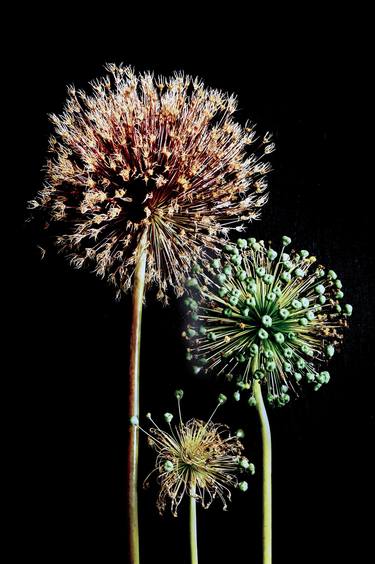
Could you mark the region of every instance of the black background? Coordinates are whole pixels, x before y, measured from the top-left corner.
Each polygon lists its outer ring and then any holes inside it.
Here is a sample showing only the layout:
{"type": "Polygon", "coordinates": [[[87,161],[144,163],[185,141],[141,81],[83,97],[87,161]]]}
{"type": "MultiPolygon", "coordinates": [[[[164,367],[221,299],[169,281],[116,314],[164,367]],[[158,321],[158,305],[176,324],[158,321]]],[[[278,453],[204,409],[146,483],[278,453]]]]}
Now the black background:
{"type": "MultiPolygon", "coordinates": [[[[274,563],[347,561],[355,554],[355,562],[366,561],[370,553],[371,493],[373,476],[374,368],[373,356],[374,256],[370,238],[372,214],[369,185],[361,176],[367,170],[360,127],[367,124],[366,73],[360,68],[361,52],[354,55],[348,35],[327,42],[327,30],[318,27],[306,39],[304,27],[289,38],[292,45],[286,49],[283,39],[273,41],[267,30],[254,39],[254,23],[240,33],[227,34],[225,17],[210,38],[200,22],[188,29],[155,27],[146,33],[140,18],[127,18],[111,35],[108,21],[117,15],[104,13],[101,24],[75,26],[73,12],[63,26],[56,28],[54,20],[19,34],[23,55],[13,67],[19,86],[15,89],[18,107],[11,156],[15,157],[10,187],[17,197],[10,238],[17,263],[10,279],[16,291],[11,303],[13,320],[11,364],[5,379],[9,386],[5,402],[9,412],[5,427],[10,446],[11,506],[8,522],[16,533],[12,548],[12,562],[26,556],[44,562],[106,562],[115,564],[126,561],[124,472],[126,447],[129,296],[116,304],[111,289],[88,272],[75,271],[51,249],[42,262],[36,246],[39,230],[25,222],[25,202],[39,190],[50,128],[46,113],[61,111],[67,83],[81,87],[101,73],[104,62],[130,63],[138,69],[167,74],[180,69],[203,78],[208,85],[239,94],[239,120],[256,120],[259,132],[273,131],[278,152],[274,153],[269,203],[263,208],[262,220],[249,226],[248,235],[277,241],[283,233],[291,236],[297,248],[306,248],[341,275],[347,300],[355,309],[342,351],[330,364],[331,382],[318,393],[309,393],[280,410],[270,410],[274,463],[274,563]]],[[[175,299],[167,309],[156,302],[151,291],[143,315],[141,410],[159,416],[175,409],[173,389],[184,387],[183,411],[188,416],[207,417],[223,384],[194,376],[184,358],[184,345],[180,337],[184,313],[175,299]]],[[[259,436],[255,411],[228,401],[217,418],[246,429],[246,450],[259,469],[247,494],[234,493],[232,506],[225,514],[218,505],[198,512],[200,562],[260,562],[261,477],[259,436]]],[[[187,505],[181,505],[179,518],[159,517],[155,507],[156,487],[140,492],[142,562],[188,563],[187,505]]],[[[152,469],[153,458],[141,437],[140,480],[152,469]]]]}

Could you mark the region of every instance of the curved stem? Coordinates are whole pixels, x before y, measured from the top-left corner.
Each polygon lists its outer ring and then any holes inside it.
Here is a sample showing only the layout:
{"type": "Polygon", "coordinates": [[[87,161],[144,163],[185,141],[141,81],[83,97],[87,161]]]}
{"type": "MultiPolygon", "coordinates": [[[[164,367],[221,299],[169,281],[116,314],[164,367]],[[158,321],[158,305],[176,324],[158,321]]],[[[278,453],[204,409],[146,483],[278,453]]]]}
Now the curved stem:
{"type": "MultiPolygon", "coordinates": [[[[130,355],[129,378],[129,419],[135,418],[139,418],[139,384],[140,362],[141,327],[142,309],[144,290],[146,263],[146,254],[145,250],[146,232],[142,236],[140,243],[140,252],[134,275],[132,301],[132,316],[130,334],[130,355]]],[[[128,481],[127,485],[128,503],[128,529],[129,551],[129,564],[139,564],[139,543],[138,520],[138,497],[137,493],[138,471],[138,457],[139,433],[137,425],[129,424],[128,451],[128,481]]]]}
{"type": "Polygon", "coordinates": [[[261,426],[262,445],[263,453],[263,532],[262,536],[263,540],[263,564],[271,564],[272,560],[272,448],[270,427],[268,418],[262,395],[261,386],[258,380],[254,380],[254,393],[256,400],[256,404],[261,426]]]}
{"type": "Polygon", "coordinates": [[[190,531],[190,540],[191,560],[191,564],[198,564],[198,558],[197,537],[197,533],[196,510],[196,496],[195,498],[196,490],[195,485],[190,488],[190,517],[189,521],[190,531]]]}

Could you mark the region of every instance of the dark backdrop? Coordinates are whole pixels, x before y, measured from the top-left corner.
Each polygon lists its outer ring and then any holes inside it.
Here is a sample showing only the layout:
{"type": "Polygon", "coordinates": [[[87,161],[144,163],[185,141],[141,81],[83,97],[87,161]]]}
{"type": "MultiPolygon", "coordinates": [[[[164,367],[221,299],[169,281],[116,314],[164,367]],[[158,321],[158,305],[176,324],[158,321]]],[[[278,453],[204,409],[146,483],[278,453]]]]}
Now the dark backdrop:
{"type": "MultiPolygon", "coordinates": [[[[167,73],[181,69],[203,78],[207,84],[239,94],[240,118],[256,120],[259,132],[273,131],[276,140],[269,203],[263,208],[262,221],[249,226],[247,235],[276,240],[284,233],[340,273],[348,301],[355,307],[342,352],[331,361],[332,382],[318,393],[310,393],[280,410],[270,410],[274,463],[274,563],[344,562],[353,554],[357,563],[368,559],[371,513],[364,515],[372,488],[373,470],[371,451],[373,443],[374,364],[373,359],[374,254],[370,241],[372,214],[368,186],[360,177],[365,167],[359,130],[365,119],[363,74],[342,45],[323,46],[319,31],[302,45],[303,29],[288,50],[279,41],[267,52],[268,36],[254,42],[251,34],[229,41],[223,32],[204,42],[201,27],[191,29],[189,47],[183,37],[171,43],[158,32],[140,37],[130,29],[140,23],[127,21],[124,33],[114,41],[93,28],[81,35],[73,24],[62,30],[47,25],[23,35],[23,57],[14,70],[20,81],[17,139],[12,189],[17,195],[16,224],[11,227],[18,270],[11,280],[16,289],[12,307],[14,325],[11,369],[5,374],[10,390],[5,399],[10,412],[5,428],[9,439],[12,479],[10,523],[17,535],[12,548],[15,562],[26,556],[41,563],[70,562],[125,563],[124,508],[124,470],[126,446],[129,297],[116,304],[110,289],[90,273],[72,270],[53,250],[41,262],[35,227],[25,223],[25,203],[40,187],[49,131],[47,112],[60,112],[65,96],[65,85],[73,82],[80,87],[100,74],[106,61],[131,63],[138,69],[167,73]]],[[[142,351],[142,411],[157,414],[175,410],[173,391],[177,386],[185,388],[184,414],[206,417],[222,384],[191,375],[180,336],[184,314],[176,300],[165,309],[149,294],[144,312],[142,351]]],[[[246,430],[246,449],[259,470],[246,495],[235,493],[229,512],[222,512],[219,505],[198,512],[200,562],[260,562],[261,481],[259,436],[255,411],[228,401],[219,417],[246,430]]],[[[182,505],[178,520],[167,513],[162,519],[155,509],[156,488],[140,492],[140,520],[143,563],[188,563],[187,506],[182,505]]],[[[152,469],[152,458],[141,437],[140,480],[152,469]]]]}

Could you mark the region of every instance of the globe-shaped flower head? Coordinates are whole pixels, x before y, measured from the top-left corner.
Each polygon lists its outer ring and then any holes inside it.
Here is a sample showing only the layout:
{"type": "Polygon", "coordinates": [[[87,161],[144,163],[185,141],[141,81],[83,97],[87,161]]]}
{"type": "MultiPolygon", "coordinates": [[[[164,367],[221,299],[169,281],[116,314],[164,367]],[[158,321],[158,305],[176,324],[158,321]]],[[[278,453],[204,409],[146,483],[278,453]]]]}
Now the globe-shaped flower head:
{"type": "Polygon", "coordinates": [[[118,295],[131,286],[134,268],[145,248],[147,254],[146,287],[155,282],[159,289],[159,298],[164,298],[168,285],[181,292],[182,279],[203,249],[215,249],[218,242],[233,228],[241,230],[241,223],[258,217],[259,209],[266,199],[266,182],[264,176],[271,168],[261,158],[275,148],[268,134],[256,144],[262,148],[255,153],[247,148],[257,141],[252,126],[241,127],[232,117],[236,109],[236,99],[217,90],[205,88],[201,81],[177,72],[172,78],[156,77],[148,73],[136,75],[131,68],[111,64],[106,67],[110,74],[93,82],[91,94],[70,88],[63,114],[50,116],[56,132],[50,139],[51,158],[47,161],[45,184],[37,198],[29,203],[30,208],[41,207],[47,214],[47,223],[57,224],[54,233],[58,247],[67,253],[76,268],[90,263],[97,275],[107,278],[117,289],[118,295]]]}
{"type": "Polygon", "coordinates": [[[184,423],[181,414],[180,402],[183,395],[183,390],[177,390],[175,394],[178,402],[178,420],[177,424],[172,423],[174,416],[170,413],[164,413],[164,419],[168,425],[168,430],[161,429],[153,420],[150,414],[146,414],[153,425],[149,431],[142,429],[148,436],[149,444],[157,454],[155,468],[144,482],[147,486],[151,474],[157,474],[160,489],[157,506],[161,514],[170,500],[173,515],[177,517],[177,510],[184,496],[192,497],[207,509],[214,499],[218,498],[223,503],[223,509],[227,510],[227,501],[231,499],[231,488],[237,488],[244,493],[248,488],[248,483],[244,478],[248,474],[254,474],[255,467],[247,458],[242,455],[244,448],[240,439],[243,435],[243,431],[239,430],[233,435],[226,425],[212,422],[212,418],[219,406],[225,402],[226,398],[223,394],[219,395],[217,407],[206,422],[195,418],[190,419],[184,423]]]}
{"type": "MultiPolygon", "coordinates": [[[[193,362],[195,372],[215,369],[215,373],[235,380],[238,388],[234,395],[236,400],[240,399],[241,390],[251,390],[255,379],[267,386],[268,402],[281,406],[290,400],[291,391],[297,393],[300,382],[305,381],[312,384],[316,391],[331,378],[325,366],[339,347],[348,318],[352,312],[352,305],[342,303],[344,295],[341,282],[335,272],[316,265],[316,258],[311,256],[307,250],[286,252],[286,248],[292,241],[285,235],[280,253],[256,239],[238,239],[237,244],[229,244],[224,247],[221,257],[194,267],[195,273],[186,283],[192,295],[185,300],[190,312],[189,323],[184,334],[189,341],[187,357],[193,362]]],[[[249,404],[255,404],[255,398],[250,391],[249,404]]]]}

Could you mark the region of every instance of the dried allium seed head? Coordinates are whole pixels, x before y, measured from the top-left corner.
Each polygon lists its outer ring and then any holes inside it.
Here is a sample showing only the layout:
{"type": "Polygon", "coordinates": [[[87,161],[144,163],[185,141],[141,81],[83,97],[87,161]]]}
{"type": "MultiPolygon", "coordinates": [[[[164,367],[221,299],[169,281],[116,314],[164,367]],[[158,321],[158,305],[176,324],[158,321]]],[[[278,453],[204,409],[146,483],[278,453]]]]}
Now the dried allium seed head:
{"type": "MultiPolygon", "coordinates": [[[[190,312],[190,318],[184,335],[189,341],[187,358],[193,362],[194,372],[213,369],[230,380],[234,379],[238,387],[234,395],[235,400],[240,400],[240,390],[251,390],[254,380],[259,380],[267,386],[269,403],[281,406],[289,402],[291,390],[296,392],[299,381],[306,380],[317,390],[330,379],[329,373],[321,368],[334,354],[340,344],[347,321],[352,312],[352,305],[340,305],[344,296],[341,282],[333,270],[326,271],[320,266],[313,266],[316,260],[306,250],[285,252],[285,247],[291,243],[290,237],[283,237],[283,245],[280,253],[253,238],[249,239],[238,239],[237,245],[226,245],[220,258],[193,268],[195,275],[186,282],[192,296],[185,300],[190,312]]],[[[249,405],[255,405],[255,397],[250,394],[249,405]]]]}
{"type": "Polygon", "coordinates": [[[260,141],[256,153],[250,147],[256,140],[254,128],[249,125],[243,128],[231,117],[236,109],[236,99],[217,90],[205,88],[201,81],[177,72],[172,78],[157,77],[148,73],[136,75],[131,68],[111,64],[106,66],[110,75],[92,82],[92,94],[70,88],[63,114],[50,116],[56,132],[50,139],[51,158],[47,161],[45,185],[36,199],[28,203],[30,208],[40,207],[46,212],[49,223],[56,223],[60,229],[56,241],[59,248],[68,253],[74,267],[92,264],[97,275],[107,278],[118,289],[118,295],[130,287],[133,272],[144,241],[147,251],[146,286],[156,283],[159,289],[159,297],[163,298],[169,284],[180,294],[184,274],[205,248],[214,250],[219,240],[225,238],[230,229],[242,230],[242,222],[257,218],[261,207],[267,198],[265,176],[271,167],[261,159],[275,148],[268,134],[260,141]]]}
{"type": "Polygon", "coordinates": [[[246,474],[253,474],[255,470],[254,465],[241,454],[244,448],[237,434],[232,435],[226,425],[214,423],[211,420],[216,410],[226,399],[224,395],[220,394],[216,408],[207,422],[196,419],[191,419],[184,424],[181,416],[180,401],[182,397],[176,394],[178,403],[179,421],[177,425],[172,424],[173,415],[169,413],[164,414],[164,418],[168,425],[167,431],[161,429],[152,419],[149,413],[148,417],[154,425],[147,433],[149,444],[157,454],[155,468],[145,481],[146,486],[150,476],[156,472],[160,486],[157,507],[162,514],[170,498],[172,514],[177,516],[178,507],[185,495],[192,495],[199,501],[204,508],[208,507],[217,496],[222,502],[223,510],[227,510],[227,503],[231,498],[231,488],[237,487],[242,491],[247,491],[247,484],[246,480],[238,481],[238,476],[246,474]]]}

